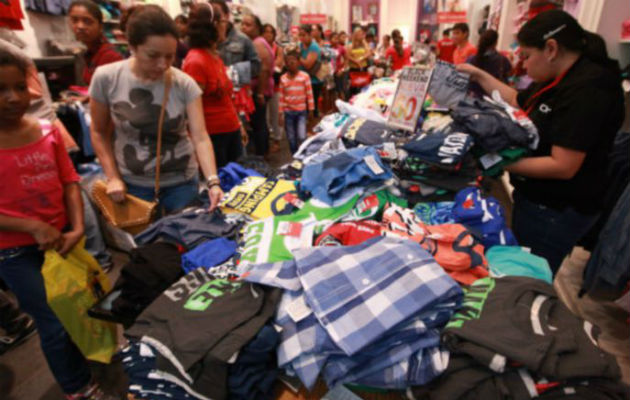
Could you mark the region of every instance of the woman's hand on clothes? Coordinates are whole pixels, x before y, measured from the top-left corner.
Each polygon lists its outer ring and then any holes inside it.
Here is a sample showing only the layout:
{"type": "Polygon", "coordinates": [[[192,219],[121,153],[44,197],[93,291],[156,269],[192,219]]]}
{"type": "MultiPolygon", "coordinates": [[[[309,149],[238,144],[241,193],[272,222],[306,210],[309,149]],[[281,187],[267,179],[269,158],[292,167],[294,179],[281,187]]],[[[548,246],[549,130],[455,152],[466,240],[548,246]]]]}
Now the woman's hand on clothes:
{"type": "Polygon", "coordinates": [[[473,81],[477,80],[479,76],[482,71],[478,68],[468,63],[464,63],[466,64],[459,64],[455,66],[456,70],[470,75],[471,80],[473,81]]]}
{"type": "Polygon", "coordinates": [[[240,127],[241,142],[243,146],[244,147],[246,147],[248,145],[249,141],[249,137],[246,130],[242,124],[240,127]]]}
{"type": "Polygon", "coordinates": [[[224,194],[222,190],[219,185],[215,185],[211,187],[210,187],[208,191],[208,195],[210,202],[210,206],[209,211],[211,212],[215,210],[222,199],[224,194]]]}
{"type": "Polygon", "coordinates": [[[127,190],[125,183],[119,178],[115,178],[113,179],[109,179],[107,183],[107,188],[106,192],[112,199],[114,201],[119,203],[124,201],[127,190]]]}
{"type": "Polygon", "coordinates": [[[63,243],[63,238],[61,232],[57,229],[49,224],[41,221],[33,221],[33,225],[30,232],[33,237],[39,246],[39,250],[43,250],[43,251],[51,249],[55,250],[59,250],[63,243]]]}
{"type": "Polygon", "coordinates": [[[73,230],[66,233],[62,234],[62,244],[58,252],[61,255],[65,257],[74,247],[81,239],[84,234],[84,230],[73,230]]]}

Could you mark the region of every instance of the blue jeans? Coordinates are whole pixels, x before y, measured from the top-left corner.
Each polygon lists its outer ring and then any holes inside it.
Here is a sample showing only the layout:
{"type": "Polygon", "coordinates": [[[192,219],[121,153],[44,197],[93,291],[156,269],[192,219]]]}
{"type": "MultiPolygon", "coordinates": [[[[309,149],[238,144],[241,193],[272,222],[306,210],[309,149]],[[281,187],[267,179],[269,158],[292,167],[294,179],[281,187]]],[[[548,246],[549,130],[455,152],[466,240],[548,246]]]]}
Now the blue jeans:
{"type": "Polygon", "coordinates": [[[17,297],[20,308],[32,317],[38,329],[42,349],[51,371],[65,393],[75,393],[88,384],[91,378],[91,373],[86,360],[69,335],[47,302],[44,280],[41,271],[44,260],[44,253],[38,250],[36,245],[0,250],[0,276],[10,288],[17,297]]]}
{"type": "Polygon", "coordinates": [[[520,245],[531,248],[533,254],[546,258],[555,277],[555,275],[566,255],[570,253],[575,244],[585,235],[596,221],[598,216],[582,214],[569,207],[562,210],[553,209],[530,201],[516,191],[514,195],[514,204],[512,218],[512,229],[520,245]]]}
{"type": "MultiPolygon", "coordinates": [[[[159,198],[160,203],[159,207],[167,213],[171,213],[185,208],[196,199],[199,189],[199,183],[197,178],[175,186],[161,187],[159,198]]],[[[135,196],[148,201],[154,201],[154,187],[146,187],[134,185],[126,183],[128,194],[135,196]]]]}
{"type": "Polygon", "coordinates": [[[284,111],[285,121],[285,129],[291,152],[293,155],[298,150],[299,146],[306,138],[306,133],[307,111],[284,111]]]}

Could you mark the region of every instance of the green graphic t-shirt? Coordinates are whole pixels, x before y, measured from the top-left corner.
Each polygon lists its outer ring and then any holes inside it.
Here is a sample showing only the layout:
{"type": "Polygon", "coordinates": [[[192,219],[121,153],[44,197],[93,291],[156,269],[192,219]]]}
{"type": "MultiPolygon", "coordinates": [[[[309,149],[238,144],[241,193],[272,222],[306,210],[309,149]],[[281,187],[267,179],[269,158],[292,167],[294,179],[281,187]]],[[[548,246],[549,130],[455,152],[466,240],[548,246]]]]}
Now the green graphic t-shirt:
{"type": "Polygon", "coordinates": [[[331,207],[322,202],[312,199],[304,203],[303,207],[289,215],[272,217],[252,222],[245,228],[245,242],[240,262],[251,263],[255,264],[288,260],[293,258],[291,251],[300,248],[307,248],[313,245],[314,237],[335,222],[339,220],[350,212],[357,202],[359,196],[355,196],[345,204],[337,207],[331,207]]]}

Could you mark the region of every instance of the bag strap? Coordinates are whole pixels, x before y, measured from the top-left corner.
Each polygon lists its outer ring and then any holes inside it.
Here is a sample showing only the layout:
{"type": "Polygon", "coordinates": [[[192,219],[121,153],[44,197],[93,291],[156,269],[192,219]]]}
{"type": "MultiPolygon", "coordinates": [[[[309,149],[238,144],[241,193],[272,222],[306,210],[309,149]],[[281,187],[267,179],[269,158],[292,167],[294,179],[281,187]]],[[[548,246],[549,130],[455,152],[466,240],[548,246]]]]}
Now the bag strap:
{"type": "Polygon", "coordinates": [[[154,190],[154,199],[157,203],[159,199],[160,181],[161,159],[162,138],[163,130],[163,125],[171,87],[172,83],[172,76],[170,68],[165,73],[164,78],[165,82],[164,87],[164,93],[158,123],[156,158],[155,183],[154,190]]]}

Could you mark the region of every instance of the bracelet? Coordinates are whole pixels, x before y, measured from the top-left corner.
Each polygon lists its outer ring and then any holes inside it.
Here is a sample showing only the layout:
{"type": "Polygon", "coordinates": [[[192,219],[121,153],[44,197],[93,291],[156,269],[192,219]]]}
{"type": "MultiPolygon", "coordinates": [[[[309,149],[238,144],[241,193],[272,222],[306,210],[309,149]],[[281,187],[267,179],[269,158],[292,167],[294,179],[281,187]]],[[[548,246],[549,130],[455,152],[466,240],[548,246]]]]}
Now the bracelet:
{"type": "Polygon", "coordinates": [[[206,181],[206,186],[209,190],[212,186],[218,186],[220,185],[220,181],[217,175],[211,175],[206,181]]]}

